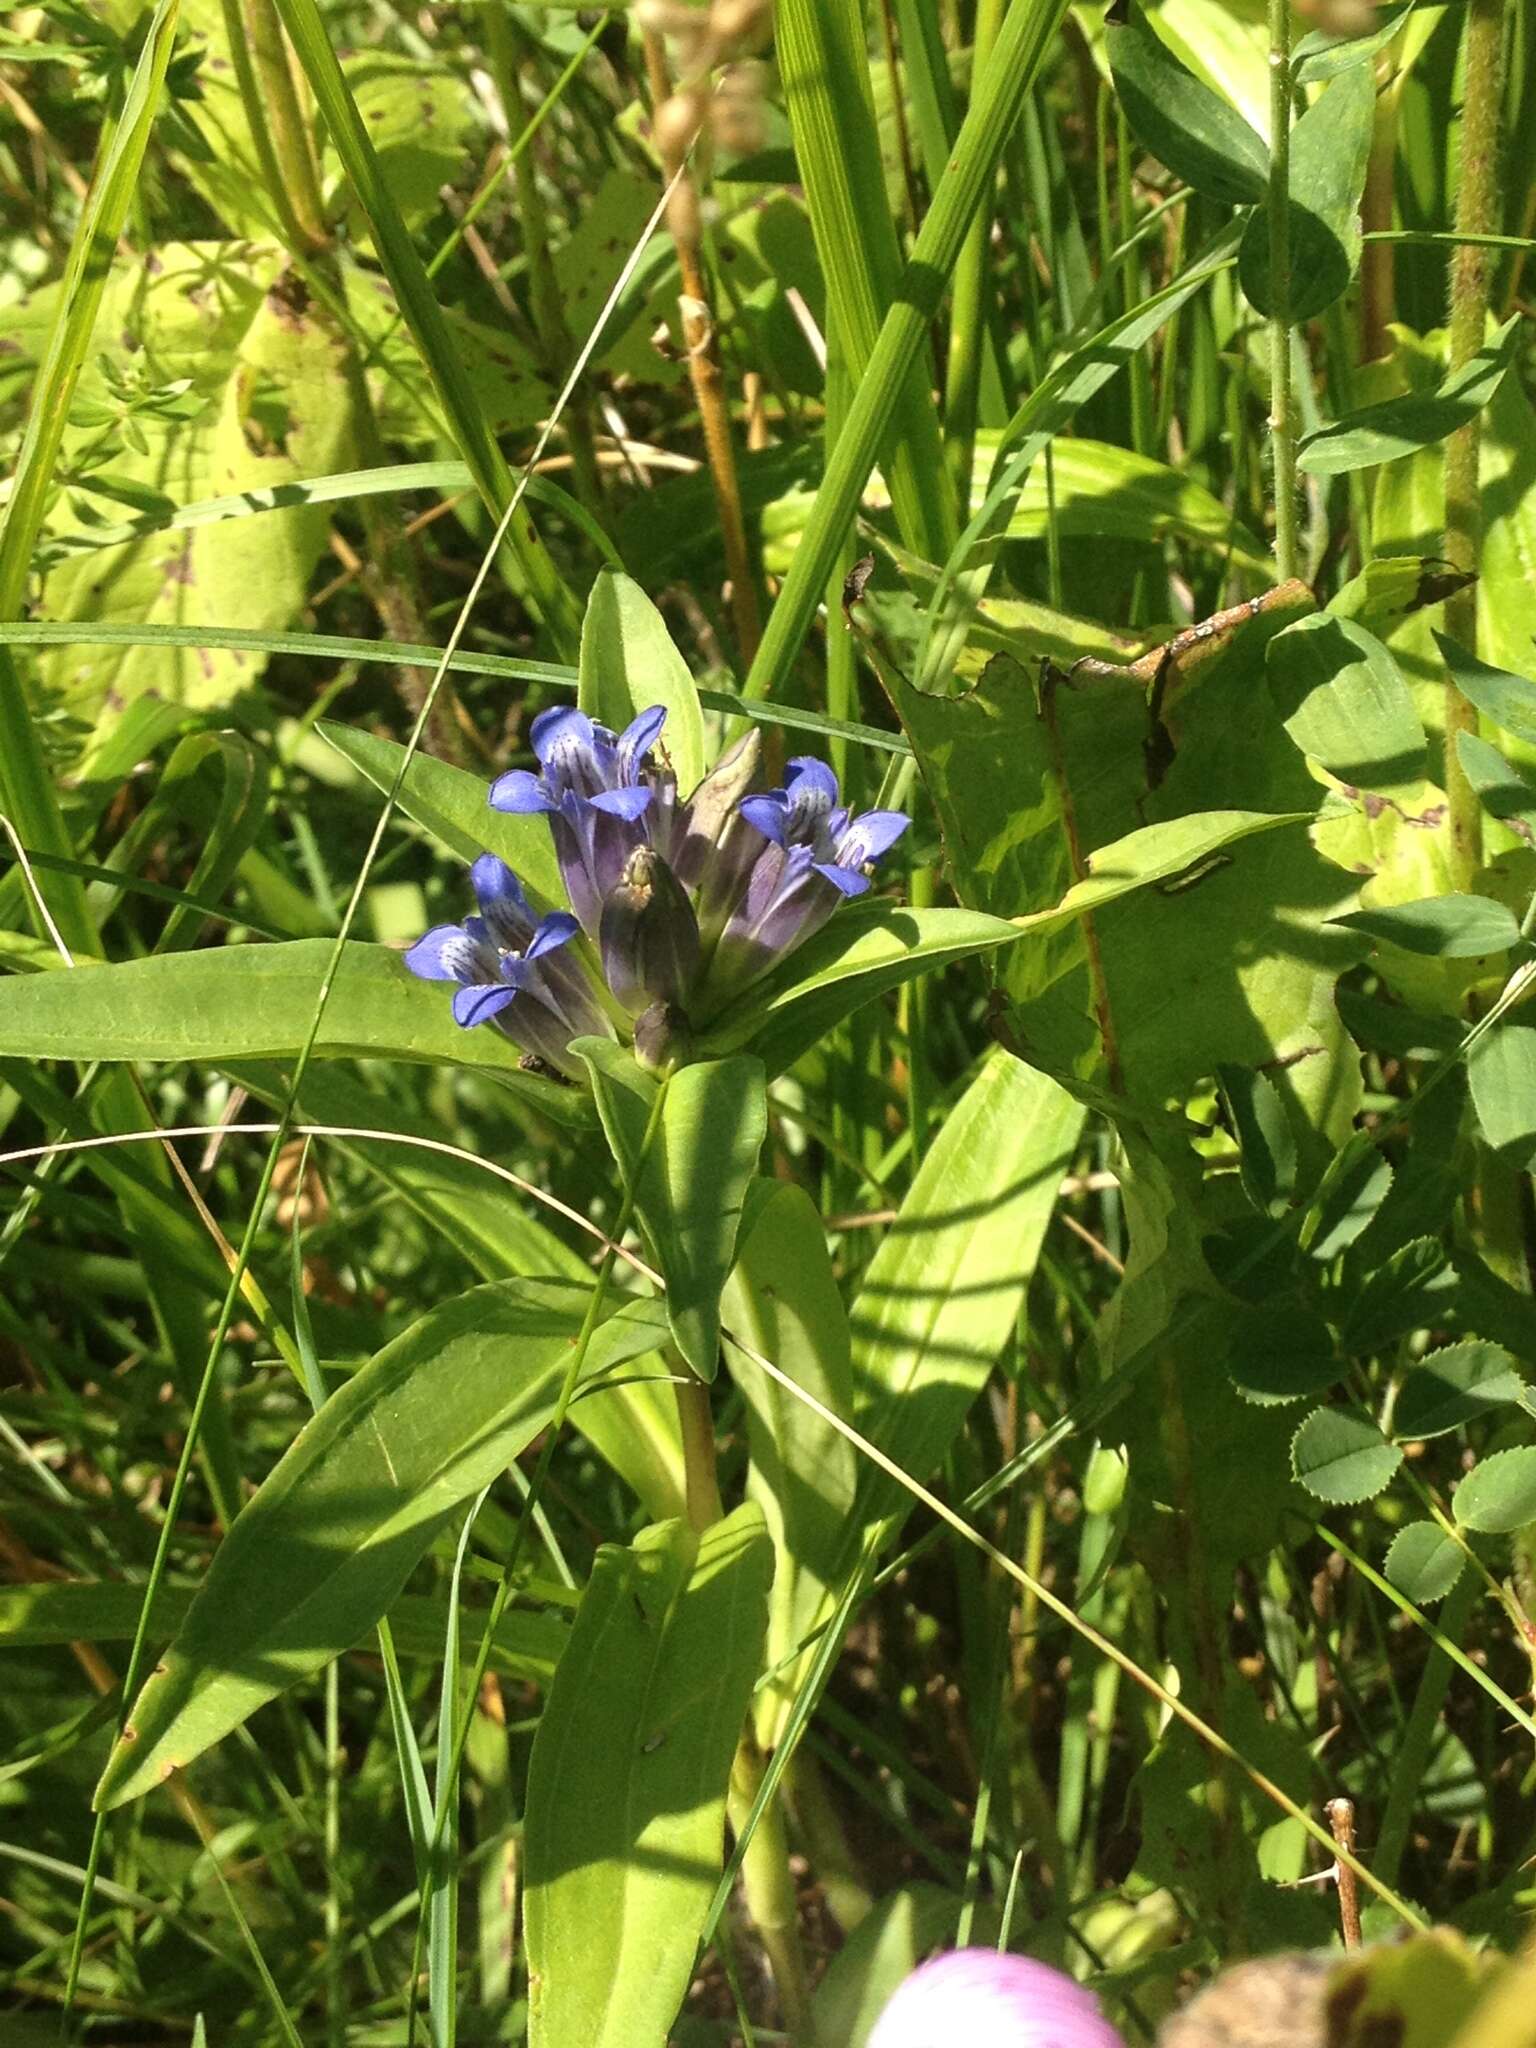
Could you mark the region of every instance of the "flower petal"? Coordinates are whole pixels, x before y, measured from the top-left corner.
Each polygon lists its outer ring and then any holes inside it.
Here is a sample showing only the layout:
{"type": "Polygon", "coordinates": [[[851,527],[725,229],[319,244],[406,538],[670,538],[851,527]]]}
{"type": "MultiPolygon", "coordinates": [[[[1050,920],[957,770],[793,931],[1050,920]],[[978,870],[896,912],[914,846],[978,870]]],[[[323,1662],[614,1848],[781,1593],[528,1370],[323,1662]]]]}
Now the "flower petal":
{"type": "Polygon", "coordinates": [[[505,772],[491,786],[489,800],[490,806],[505,813],[524,814],[553,811],[557,807],[538,777],[526,770],[517,769],[505,772]]]}
{"type": "Polygon", "coordinates": [[[453,1000],[454,1019],[461,1027],[470,1028],[488,1020],[512,1003],[518,992],[517,988],[502,982],[488,985],[462,987],[456,991],[453,1000]]]}
{"type": "Polygon", "coordinates": [[[864,813],[839,837],[836,853],[838,865],[850,867],[861,867],[882,858],[908,828],[911,819],[901,812],[876,810],[864,813]]]}
{"type": "Polygon", "coordinates": [[[478,904],[498,943],[505,946],[523,947],[534,924],[534,917],[519,879],[506,863],[493,854],[485,853],[476,859],[471,868],[471,880],[478,904]]]}
{"type": "Polygon", "coordinates": [[[593,723],[587,714],[572,706],[556,706],[539,714],[533,721],[530,730],[531,747],[542,767],[548,768],[561,752],[571,748],[589,750],[594,746],[595,732],[593,723]]]}
{"type": "Polygon", "coordinates": [[[868,877],[858,868],[851,868],[832,863],[814,863],[814,871],[828,881],[845,897],[854,897],[867,892],[871,885],[868,877]]]}
{"type": "Polygon", "coordinates": [[[1093,1993],[1053,1967],[1020,1955],[967,1948],[936,1957],[905,1979],[881,2014],[869,2039],[869,2048],[930,2048],[938,2042],[968,2041],[976,2048],[1124,2048],[1120,2035],[1105,2017],[1093,1993]]]}
{"type": "Polygon", "coordinates": [[[445,924],[433,928],[404,954],[404,963],[411,972],[421,978],[435,980],[462,980],[464,968],[473,968],[476,952],[473,936],[459,925],[445,924]]]}
{"type": "Polygon", "coordinates": [[[645,814],[652,800],[652,792],[648,787],[630,785],[619,788],[599,791],[589,799],[592,807],[608,815],[633,823],[645,814]]]}
{"type": "Polygon", "coordinates": [[[620,780],[627,783],[636,780],[641,763],[656,741],[666,720],[666,708],[657,704],[640,712],[618,739],[617,746],[620,780]]]}
{"type": "Polygon", "coordinates": [[[530,962],[541,956],[567,944],[579,934],[581,928],[577,918],[566,912],[551,912],[543,918],[524,949],[523,959],[530,962]]]}
{"type": "Polygon", "coordinates": [[[785,791],[778,790],[744,797],[738,806],[739,815],[770,841],[782,847],[786,842],[786,828],[788,819],[789,801],[785,791]]]}

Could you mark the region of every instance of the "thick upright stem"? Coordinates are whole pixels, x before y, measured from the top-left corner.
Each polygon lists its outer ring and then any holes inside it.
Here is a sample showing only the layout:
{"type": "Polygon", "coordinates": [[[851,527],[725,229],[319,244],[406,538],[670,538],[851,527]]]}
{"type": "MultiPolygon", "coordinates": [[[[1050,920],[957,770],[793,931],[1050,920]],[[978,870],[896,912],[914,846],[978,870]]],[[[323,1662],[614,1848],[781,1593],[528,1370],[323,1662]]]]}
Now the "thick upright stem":
{"type": "Polygon", "coordinates": [[[1291,113],[1290,46],[1290,0],[1269,0],[1271,148],[1271,171],[1268,201],[1270,314],[1268,323],[1270,371],[1276,578],[1282,582],[1297,575],[1298,545],[1296,449],[1297,439],[1296,403],[1291,371],[1289,170],[1291,113]]]}
{"type": "MultiPolygon", "coordinates": [[[[781,1799],[776,1796],[767,1803],[746,1845],[741,1866],[742,1885],[748,1908],[773,1972],[785,2030],[795,2048],[816,2048],[809,1983],[799,1931],[798,1910],[781,1799]]],[[[732,1770],[727,1803],[733,1829],[741,1835],[763,1780],[763,1757],[749,1728],[742,1738],[732,1770]]]]}
{"type": "Polygon", "coordinates": [[[717,1479],[715,1442],[708,1387],[696,1377],[675,1352],[671,1361],[678,1380],[676,1391],[684,1458],[686,1508],[691,1527],[701,1532],[720,1520],[723,1512],[717,1479]]]}
{"type": "MultiPolygon", "coordinates": [[[[1497,173],[1501,69],[1503,0],[1468,0],[1465,47],[1465,87],[1461,129],[1461,167],[1456,224],[1459,236],[1496,234],[1500,225],[1497,173]]],[[[1446,526],[1443,553],[1455,569],[1476,574],[1483,532],[1479,479],[1480,420],[1476,415],[1447,442],[1445,465],[1446,526]]],[[[1448,797],[1453,886],[1468,889],[1481,861],[1481,818],[1478,802],[1460,766],[1456,736],[1477,729],[1476,711],[1448,679],[1445,698],[1445,785],[1448,797]]],[[[1489,302],[1492,251],[1464,241],[1456,249],[1451,263],[1450,362],[1453,370],[1465,364],[1483,344],[1489,302]]],[[[1475,651],[1477,630],[1476,586],[1470,584],[1445,604],[1446,631],[1461,644],[1475,651]]]]}

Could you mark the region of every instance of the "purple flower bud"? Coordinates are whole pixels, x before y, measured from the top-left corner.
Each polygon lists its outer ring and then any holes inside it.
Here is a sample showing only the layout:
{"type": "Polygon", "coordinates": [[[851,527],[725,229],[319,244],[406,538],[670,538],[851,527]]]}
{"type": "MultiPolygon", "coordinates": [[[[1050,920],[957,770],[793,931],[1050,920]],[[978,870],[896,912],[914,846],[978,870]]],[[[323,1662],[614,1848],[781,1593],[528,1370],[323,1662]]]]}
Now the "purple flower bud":
{"type": "Polygon", "coordinates": [[[540,771],[510,770],[492,785],[489,802],[495,809],[514,814],[547,813],[571,907],[590,937],[597,937],[603,901],[618,881],[629,855],[639,846],[653,844],[665,854],[670,843],[676,784],[670,769],[649,759],[667,714],[659,705],[640,714],[619,737],[575,708],[555,708],[535,718],[529,734],[540,771]]]}
{"type": "Polygon", "coordinates": [[[459,925],[435,926],[405,954],[405,965],[420,978],[458,983],[453,999],[453,1017],[464,1029],[493,1020],[505,1037],[573,1079],[579,1070],[566,1051],[571,1038],[588,1033],[613,1035],[580,966],[563,954],[580,929],[576,919],[567,912],[549,912],[536,921],[517,876],[496,857],[486,854],[477,859],[470,873],[480,911],[459,925]]]}
{"type": "Polygon", "coordinates": [[[641,847],[631,854],[620,879],[604,901],[600,923],[600,943],[604,977],[610,990],[633,1016],[655,1003],[680,1005],[688,995],[699,965],[699,932],[694,910],[667,862],[649,848],[641,847]]]}
{"type": "Polygon", "coordinates": [[[1063,1973],[1033,1958],[969,1947],[944,1954],[922,1965],[899,1986],[870,2034],[866,2048],[952,2048],[957,2041],[967,2048],[1124,2048],[1122,2037],[1103,2016],[1096,1996],[1063,1973]]]}

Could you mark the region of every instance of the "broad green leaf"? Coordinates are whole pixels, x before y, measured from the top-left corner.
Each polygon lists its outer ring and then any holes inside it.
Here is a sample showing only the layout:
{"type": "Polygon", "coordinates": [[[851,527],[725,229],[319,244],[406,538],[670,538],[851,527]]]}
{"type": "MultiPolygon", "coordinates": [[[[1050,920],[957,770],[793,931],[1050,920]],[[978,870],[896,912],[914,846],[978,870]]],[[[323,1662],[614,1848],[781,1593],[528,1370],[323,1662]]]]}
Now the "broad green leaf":
{"type": "Polygon", "coordinates": [[[697,1946],[723,1859],[726,1786],[760,1661],[773,1551],[757,1507],[746,1505],[698,1537],[677,1521],[650,1527],[628,1548],[601,1548],[539,1724],[530,1761],[524,1827],[530,2048],[663,2048],[691,1980],[697,1946]]]}
{"type": "MultiPolygon", "coordinates": [[[[515,871],[534,897],[546,904],[564,904],[565,896],[547,819],[542,815],[513,815],[491,809],[488,781],[419,751],[412,756],[398,798],[399,807],[459,858],[471,863],[484,851],[495,853],[515,871]]],[[[320,721],[317,729],[324,740],[385,794],[392,789],[406,750],[399,743],[376,734],[329,721],[320,721]]]]}
{"type": "Polygon", "coordinates": [[[1482,1459],[1458,1485],[1452,1503],[1455,1520],[1462,1527],[1479,1533],[1498,1534],[1509,1533],[1536,1519],[1536,1447],[1523,1446],[1500,1451],[1482,1459]]]}
{"type": "Polygon", "coordinates": [[[1402,1337],[1442,1320],[1455,1292],[1456,1279],[1443,1245],[1427,1235],[1401,1246],[1365,1279],[1348,1310],[1341,1335],[1345,1350],[1365,1356],[1384,1349],[1402,1337]]]}
{"type": "Polygon", "coordinates": [[[1412,393],[1360,409],[1307,435],[1300,444],[1299,467],[1312,475],[1329,476],[1389,462],[1442,440],[1475,416],[1491,401],[1513,360],[1520,341],[1520,317],[1512,316],[1463,367],[1448,374],[1434,395],[1412,393]]]}
{"type": "Polygon", "coordinates": [[[1482,896],[1455,893],[1351,913],[1335,920],[1337,924],[1419,955],[1434,958],[1471,959],[1503,952],[1520,941],[1520,923],[1503,903],[1482,896]]]}
{"type": "Polygon", "coordinates": [[[1269,688],[1292,741],[1341,782],[1374,793],[1393,792],[1424,777],[1427,759],[1426,737],[1411,694],[1386,646],[1356,621],[1320,614],[1292,625],[1268,643],[1266,669],[1269,688]]]}
{"type": "MultiPolygon", "coordinates": [[[[426,49],[398,53],[375,47],[343,59],[343,70],[377,156],[378,167],[408,227],[418,230],[440,211],[442,189],[458,177],[475,127],[475,105],[468,79],[444,62],[433,63],[426,49]]],[[[328,184],[338,181],[341,166],[333,150],[326,149],[322,172],[328,184]]],[[[351,226],[366,232],[366,219],[357,213],[351,226]]]]}
{"type": "MultiPolygon", "coordinates": [[[[939,699],[884,675],[932,795],[958,894],[975,909],[1010,918],[1033,914],[1063,897],[1078,879],[1072,849],[1089,855],[1158,818],[1206,811],[1212,788],[1252,813],[1311,815],[1318,786],[1279,721],[1264,685],[1264,648],[1277,631],[1314,607],[1309,592],[1295,584],[1192,630],[1128,667],[1088,664],[1036,691],[1034,675],[1010,659],[994,660],[968,695],[939,699]],[[1148,787],[1152,747],[1174,756],[1158,787],[1148,787]],[[1161,722],[1152,724],[1148,694],[1159,676],[1161,722]]],[[[1025,1056],[1073,1088],[1116,1088],[1157,1109],[1225,1063],[1265,1068],[1288,1101],[1307,1170],[1316,1171],[1348,1130],[1358,1096],[1358,1065],[1333,1005],[1333,977],[1364,950],[1359,941],[1326,929],[1331,912],[1353,907],[1357,886],[1322,857],[1301,832],[1262,832],[1215,855],[1181,887],[1145,889],[1096,910],[1093,923],[1120,1072],[1110,1081],[1082,920],[1032,934],[999,962],[999,976],[1013,1004],[1008,1024],[1025,1056]]]]}
{"type": "MultiPolygon", "coordinates": [[[[112,344],[146,351],[166,374],[189,374],[202,407],[192,419],[146,423],[144,452],[123,448],[113,456],[112,474],[177,503],[247,491],[272,493],[301,478],[346,467],[353,457],[353,416],[334,328],[312,304],[293,298],[272,244],[180,243],[149,251],[141,274],[124,273],[106,310],[124,338],[112,344]],[[273,394],[280,394],[281,426],[272,426],[273,394]]],[[[58,562],[44,580],[41,615],[52,620],[148,624],[216,621],[227,628],[279,629],[297,622],[314,569],[327,545],[328,520],[322,509],[297,503],[258,521],[239,521],[153,537],[58,562]]],[[[252,654],[225,650],[166,654],[135,648],[101,649],[87,657],[69,649],[39,664],[75,714],[95,726],[80,772],[92,776],[125,705],[148,693],[196,711],[227,705],[259,678],[264,664],[252,654]]],[[[58,536],[83,524],[78,514],[51,529],[58,536]]]]}
{"type": "Polygon", "coordinates": [[[579,702],[589,715],[619,732],[640,712],[658,704],[666,707],[667,719],[659,744],[675,771],[679,798],[687,798],[705,773],[703,724],[694,680],[653,602],[630,577],[605,568],[594,582],[583,622],[579,666],[579,702]]]}
{"type": "Polygon", "coordinates": [[[1255,205],[1267,195],[1270,153],[1263,139],[1226,99],[1196,78],[1151,28],[1138,7],[1129,4],[1111,9],[1105,24],[1105,40],[1116,91],[1133,132],[1145,147],[1186,183],[1209,198],[1235,205],[1255,205]]]}
{"type": "MultiPolygon", "coordinates": [[[[895,1219],[867,1269],[850,1316],[859,1428],[913,1477],[925,1481],[940,1462],[1012,1335],[1083,1121],[1083,1107],[1049,1078],[999,1050],[992,1053],[939,1128],[895,1219]]],[[[889,1515],[899,1526],[909,1496],[873,1466],[861,1473],[860,1526],[889,1515]]]]}
{"type": "MultiPolygon", "coordinates": [[[[198,1061],[292,1058],[304,1042],[333,948],[329,938],[210,949],[0,982],[0,1052],[32,1059],[198,1061]]],[[[316,1057],[381,1056],[484,1069],[561,1124],[589,1123],[592,1110],[584,1092],[520,1071],[518,1048],[492,1029],[463,1030],[454,1023],[444,989],[411,976],[398,953],[381,945],[350,940],[343,949],[315,1047],[316,1057]]]]}
{"type": "Polygon", "coordinates": [[[1509,1355],[1499,1345],[1473,1339],[1435,1350],[1416,1361],[1404,1381],[1393,1415],[1393,1435],[1400,1440],[1426,1439],[1449,1432],[1495,1408],[1521,1402],[1526,1386],[1509,1355]]]}
{"type": "Polygon", "coordinates": [[[1525,678],[1479,660],[1438,630],[1434,636],[1450,677],[1462,695],[1490,721],[1514,737],[1530,745],[1536,745],[1536,686],[1525,678]]]}
{"type": "Polygon", "coordinates": [[[1468,1057],[1468,1076],[1479,1129],[1484,1141],[1522,1169],[1536,1163],[1536,1027],[1507,1019],[1494,1025],[1479,1038],[1468,1057]]]}
{"type": "Polygon", "coordinates": [[[1309,1415],[1297,1430],[1292,1446],[1292,1469],[1297,1480],[1315,1497],[1336,1504],[1353,1504],[1377,1495],[1390,1481],[1404,1457],[1401,1448],[1388,1442],[1371,1419],[1341,1408],[1321,1408],[1309,1415]]]}
{"type": "MultiPolygon", "coordinates": [[[[792,1183],[755,1182],[743,1221],[738,1258],[720,1303],[727,1334],[725,1358],[745,1400],[751,1460],[747,1492],[761,1506],[777,1559],[770,1605],[766,1663],[772,1670],[825,1618],[835,1600],[840,1559],[857,1489],[857,1460],[848,1441],[729,1342],[739,1337],[839,1417],[852,1423],[854,1410],[848,1319],[833,1270],[821,1217],[805,1191],[792,1183]]],[[[804,1675],[803,1665],[789,1665],[754,1697],[754,1720],[759,1745],[768,1753],[777,1746],[804,1675]]]]}
{"type": "Polygon", "coordinates": [[[1406,1524],[1395,1536],[1387,1552],[1384,1564],[1385,1574],[1404,1595],[1422,1608],[1446,1597],[1459,1580],[1466,1563],[1466,1552],[1436,1522],[1425,1520],[1406,1524]]]}
{"type": "MultiPolygon", "coordinates": [[[[491,1482],[551,1420],[590,1290],[563,1282],[516,1280],[480,1286],[425,1315],[337,1390],[297,1437],[227,1534],[177,1636],[141,1691],[96,1790],[103,1811],[143,1794],[242,1723],[263,1703],[321,1669],[390,1609],[415,1565],[456,1508],[491,1482]]],[[[657,1305],[636,1300],[601,1324],[585,1360],[585,1382],[655,1347],[662,1321],[657,1305]]]]}
{"type": "Polygon", "coordinates": [[[1333,1161],[1304,1221],[1299,1241],[1320,1263],[1329,1261],[1361,1235],[1384,1202],[1392,1186],[1392,1169],[1366,1133],[1356,1133],[1333,1161]]]}
{"type": "Polygon", "coordinates": [[[1143,886],[1188,875],[1234,841],[1281,826],[1308,823],[1311,813],[1295,812],[1274,815],[1242,811],[1209,811],[1143,827],[1084,856],[1086,873],[1054,907],[1025,915],[1016,921],[1025,933],[1045,935],[1143,886]]]}
{"type": "MultiPolygon", "coordinates": [[[[1369,161],[1375,114],[1375,81],[1371,69],[1358,63],[1344,70],[1302,114],[1290,133],[1288,318],[1299,323],[1322,313],[1346,292],[1359,264],[1362,243],[1359,209],[1369,161]]],[[[1277,310],[1270,270],[1270,227],[1267,207],[1259,206],[1250,217],[1239,257],[1239,278],[1250,303],[1266,318],[1277,310]]]]}
{"type": "MultiPolygon", "coordinates": [[[[131,1642],[137,1630],[146,1588],[136,1584],[113,1581],[41,1581],[0,1589],[0,1649],[66,1645],[74,1641],[131,1642]]],[[[552,1614],[511,1608],[504,1614],[493,1639],[491,1667],[511,1677],[546,1684],[569,1638],[569,1625],[552,1614]]],[[[446,1603],[423,1596],[403,1596],[390,1608],[390,1625],[395,1645],[403,1657],[431,1661],[442,1659],[447,1617],[446,1603]]],[[[162,1585],[153,1606],[150,1637],[162,1640],[180,1631],[199,1593],[196,1588],[162,1585]]],[[[476,1610],[467,1609],[463,1626],[469,1641],[462,1654],[466,1662],[474,1661],[476,1610]]],[[[375,1646],[371,1623],[357,1634],[356,1643],[375,1646]]]]}
{"type": "Polygon", "coordinates": [[[1262,1404],[1281,1404],[1325,1391],[1339,1381],[1344,1371],[1326,1321],[1313,1310],[1281,1304],[1268,1304],[1245,1311],[1232,1329],[1226,1360],[1227,1373],[1243,1398],[1262,1404]]]}
{"type": "Polygon", "coordinates": [[[1488,814],[1507,826],[1529,846],[1536,846],[1536,791],[1493,746],[1472,732],[1462,731],[1457,734],[1457,750],[1462,769],[1488,814]]]}
{"type": "Polygon", "coordinates": [[[667,1287],[666,1312],[671,1334],[684,1359],[702,1379],[712,1379],[718,1363],[720,1295],[734,1260],[742,1209],[766,1131],[766,1099],[762,1063],[751,1057],[734,1057],[685,1066],[661,1083],[641,1068],[630,1053],[607,1040],[585,1038],[574,1043],[589,1070],[605,1135],[667,1287]],[[647,1144],[660,1087],[666,1096],[647,1144]]]}
{"type": "Polygon", "coordinates": [[[699,1035],[698,1051],[711,1057],[747,1048],[763,1060],[770,1076],[780,1073],[860,1006],[934,968],[1016,942],[1019,929],[999,919],[957,908],[907,909],[882,902],[840,909],[827,926],[794,952],[780,969],[710,1022],[699,1035]]]}

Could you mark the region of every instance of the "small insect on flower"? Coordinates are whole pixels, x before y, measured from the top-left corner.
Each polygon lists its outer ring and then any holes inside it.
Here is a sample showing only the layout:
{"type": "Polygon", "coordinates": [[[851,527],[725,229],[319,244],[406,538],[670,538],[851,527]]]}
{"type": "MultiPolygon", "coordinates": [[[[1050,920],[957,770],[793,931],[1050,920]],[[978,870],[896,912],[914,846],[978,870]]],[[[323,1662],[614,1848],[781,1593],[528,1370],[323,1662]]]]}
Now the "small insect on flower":
{"type": "Polygon", "coordinates": [[[1102,2014],[1096,1996],[1062,1972],[1025,1956],[969,1947],[938,1956],[907,1977],[886,2006],[868,2040],[867,2048],[950,2048],[961,2042],[968,2048],[1125,2048],[1122,2038],[1102,2014]]]}

